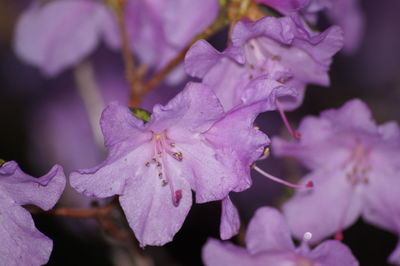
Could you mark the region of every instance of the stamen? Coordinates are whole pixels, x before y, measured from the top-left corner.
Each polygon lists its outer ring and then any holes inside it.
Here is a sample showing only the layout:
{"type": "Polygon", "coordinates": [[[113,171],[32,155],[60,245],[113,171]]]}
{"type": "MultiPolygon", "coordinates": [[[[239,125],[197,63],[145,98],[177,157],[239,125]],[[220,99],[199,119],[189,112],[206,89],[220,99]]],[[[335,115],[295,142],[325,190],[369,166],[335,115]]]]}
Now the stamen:
{"type": "Polygon", "coordinates": [[[183,154],[180,152],[176,152],[172,153],[173,158],[179,161],[182,161],[183,159],[183,154]]]}
{"type": "Polygon", "coordinates": [[[175,198],[174,205],[177,206],[179,205],[180,201],[182,198],[182,190],[178,189],[180,190],[176,190],[175,193],[175,198]]]}
{"type": "Polygon", "coordinates": [[[146,162],[145,164],[148,168],[150,166],[150,162],[146,162]]]}
{"type": "MultiPolygon", "coordinates": [[[[170,155],[174,158],[180,161],[184,158],[181,152],[177,152],[173,153],[168,148],[168,144],[165,139],[164,135],[162,135],[158,138],[156,138],[155,149],[156,153],[160,156],[161,160],[160,165],[163,164],[163,170],[165,177],[164,181],[163,179],[162,181],[162,185],[164,186],[168,184],[170,189],[172,201],[175,207],[176,206],[177,207],[182,197],[182,190],[178,189],[179,190],[175,190],[172,180],[170,179],[169,172],[168,164],[166,163],[166,159],[164,156],[165,153],[161,152],[164,151],[170,155]]],[[[160,171],[159,176],[161,179],[162,174],[160,171]]]]}
{"type": "Polygon", "coordinates": [[[285,78],[279,78],[277,81],[282,84],[283,84],[288,80],[285,78]]]}
{"type": "Polygon", "coordinates": [[[280,61],[281,59],[281,57],[276,55],[274,56],[272,56],[271,59],[275,61],[280,61]]]}
{"type": "Polygon", "coordinates": [[[268,147],[266,147],[263,152],[263,154],[257,161],[263,160],[268,158],[270,154],[270,148],[268,147]]]}
{"type": "Polygon", "coordinates": [[[276,182],[287,186],[293,188],[300,189],[307,188],[311,188],[314,186],[312,181],[308,181],[307,183],[303,185],[297,184],[293,184],[289,182],[283,180],[268,173],[264,171],[255,165],[252,168],[262,175],[276,182]]]}
{"type": "Polygon", "coordinates": [[[334,239],[340,241],[342,241],[344,237],[343,238],[343,234],[342,231],[337,232],[334,236],[334,239]]]}
{"type": "Polygon", "coordinates": [[[278,100],[276,100],[276,105],[282,119],[287,129],[291,135],[294,139],[300,139],[301,137],[300,133],[294,130],[293,129],[290,125],[283,109],[278,100]]]}

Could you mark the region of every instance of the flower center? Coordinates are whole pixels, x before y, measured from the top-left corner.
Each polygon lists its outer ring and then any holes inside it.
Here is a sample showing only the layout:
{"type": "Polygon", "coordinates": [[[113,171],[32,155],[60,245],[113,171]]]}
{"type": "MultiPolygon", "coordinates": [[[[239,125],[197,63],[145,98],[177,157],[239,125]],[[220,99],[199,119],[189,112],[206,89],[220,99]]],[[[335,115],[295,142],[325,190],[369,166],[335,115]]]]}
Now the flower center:
{"type": "Polygon", "coordinates": [[[348,163],[344,166],[347,166],[348,170],[346,174],[347,179],[354,185],[359,183],[362,182],[366,184],[369,182],[367,174],[371,169],[368,162],[368,158],[369,150],[364,146],[360,144],[357,144],[352,150],[350,157],[349,163],[348,163]]]}
{"type": "Polygon", "coordinates": [[[161,186],[169,186],[171,193],[172,201],[175,206],[178,206],[180,201],[182,197],[182,189],[175,189],[168,167],[167,156],[171,157],[179,162],[183,160],[183,156],[182,152],[176,150],[176,144],[169,139],[165,131],[161,133],[157,134],[153,133],[153,139],[152,139],[154,146],[154,152],[151,159],[144,164],[148,167],[155,167],[158,176],[161,181],[161,186]]]}

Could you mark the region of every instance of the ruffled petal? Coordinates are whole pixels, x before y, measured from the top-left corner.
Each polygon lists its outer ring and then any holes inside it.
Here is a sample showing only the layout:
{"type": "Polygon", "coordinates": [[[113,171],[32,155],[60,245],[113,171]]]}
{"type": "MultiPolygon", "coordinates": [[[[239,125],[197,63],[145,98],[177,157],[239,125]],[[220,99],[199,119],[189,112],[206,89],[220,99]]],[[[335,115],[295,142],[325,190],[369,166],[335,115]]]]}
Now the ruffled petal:
{"type": "Polygon", "coordinates": [[[226,114],[224,118],[215,123],[211,129],[204,134],[204,136],[209,143],[215,148],[218,158],[221,161],[236,174],[239,183],[234,191],[241,191],[248,188],[251,184],[250,171],[250,167],[253,162],[260,157],[265,148],[269,143],[269,138],[263,133],[253,127],[254,120],[261,111],[263,107],[263,103],[255,103],[250,105],[237,108],[226,114]],[[237,145],[239,143],[242,145],[237,145]]]}
{"type": "Polygon", "coordinates": [[[206,85],[199,83],[190,82],[185,87],[183,91],[176,96],[165,106],[157,105],[154,107],[152,116],[150,121],[147,125],[148,129],[156,133],[160,133],[167,129],[178,131],[182,129],[193,132],[203,132],[210,128],[210,126],[224,114],[222,106],[212,90],[206,85]]]}
{"type": "Polygon", "coordinates": [[[63,170],[61,166],[56,165],[45,175],[39,178],[35,178],[24,173],[18,166],[16,162],[11,161],[4,164],[0,169],[0,186],[5,193],[15,202],[20,205],[33,204],[45,210],[51,209],[57,202],[65,188],[66,180],[63,170]]]}
{"type": "Polygon", "coordinates": [[[369,108],[365,103],[358,99],[354,99],[347,102],[341,107],[337,109],[332,109],[322,112],[320,116],[321,118],[329,120],[330,123],[337,126],[340,125],[341,129],[357,129],[362,130],[366,132],[377,133],[377,127],[374,120],[373,120],[371,112],[369,108]]]}
{"type": "Polygon", "coordinates": [[[203,78],[212,67],[218,62],[221,57],[221,53],[212,47],[207,41],[203,40],[199,40],[191,46],[191,47],[188,51],[185,56],[185,70],[190,76],[199,78],[203,78]]]}
{"type": "Polygon", "coordinates": [[[122,141],[129,139],[136,141],[133,137],[141,134],[145,134],[144,131],[143,121],[135,117],[128,108],[117,103],[114,102],[109,104],[102,114],[100,122],[101,127],[104,137],[104,142],[106,147],[110,147],[122,141]]]}

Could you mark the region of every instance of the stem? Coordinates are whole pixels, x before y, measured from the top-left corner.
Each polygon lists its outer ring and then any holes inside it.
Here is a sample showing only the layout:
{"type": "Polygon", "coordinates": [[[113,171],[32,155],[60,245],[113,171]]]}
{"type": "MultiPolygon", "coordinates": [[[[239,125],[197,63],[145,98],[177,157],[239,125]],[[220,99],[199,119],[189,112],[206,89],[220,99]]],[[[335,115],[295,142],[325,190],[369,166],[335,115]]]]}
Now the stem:
{"type": "Polygon", "coordinates": [[[105,104],[96,81],[92,64],[88,61],[83,61],[77,65],[74,69],[74,79],[76,84],[77,90],[83,102],[85,108],[88,115],[90,125],[93,137],[96,143],[99,147],[103,147],[103,139],[101,131],[99,125],[100,116],[105,104]]]}
{"type": "Polygon", "coordinates": [[[125,15],[126,0],[117,0],[112,7],[116,15],[118,25],[120,32],[122,57],[124,62],[125,68],[125,76],[127,81],[129,85],[130,94],[129,99],[129,105],[132,107],[138,107],[140,104],[140,100],[142,92],[142,89],[140,77],[144,76],[144,74],[137,75],[135,68],[135,62],[130,48],[130,44],[129,40],[128,33],[125,21],[125,15]]]}

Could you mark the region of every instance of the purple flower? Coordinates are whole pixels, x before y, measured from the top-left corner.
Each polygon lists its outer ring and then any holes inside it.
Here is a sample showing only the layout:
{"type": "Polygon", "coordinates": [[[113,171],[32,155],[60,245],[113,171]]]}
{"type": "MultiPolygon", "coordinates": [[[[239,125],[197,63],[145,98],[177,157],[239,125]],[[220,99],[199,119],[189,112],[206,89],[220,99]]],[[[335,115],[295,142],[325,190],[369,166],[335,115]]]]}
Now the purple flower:
{"type": "Polygon", "coordinates": [[[25,205],[30,204],[35,205],[45,210],[49,210],[55,205],[63,191],[66,180],[61,166],[54,166],[49,173],[39,178],[34,178],[22,172],[15,161],[11,161],[6,163],[0,167],[0,237],[1,241],[0,246],[0,260],[2,265],[42,265],[47,263],[52,249],[52,241],[35,228],[31,215],[20,205],[25,205]]]}
{"type": "Polygon", "coordinates": [[[167,1],[161,0],[133,0],[128,2],[126,14],[127,19],[127,23],[132,49],[144,64],[159,69],[163,67],[187,45],[196,35],[200,33],[216,19],[219,7],[217,0],[204,0],[200,1],[194,0],[171,0],[167,1]]]}
{"type": "Polygon", "coordinates": [[[360,4],[360,0],[311,0],[309,3],[301,12],[310,22],[316,24],[318,15],[317,13],[324,10],[328,18],[333,24],[338,25],[344,30],[344,51],[350,53],[355,52],[361,43],[363,33],[365,24],[364,17],[360,4]]]}
{"type": "Polygon", "coordinates": [[[114,16],[111,11],[102,3],[92,0],[78,0],[74,1],[62,0],[55,0],[48,3],[42,4],[37,1],[26,11],[22,14],[17,25],[15,34],[14,47],[16,54],[28,63],[38,67],[44,74],[50,77],[58,74],[64,70],[78,63],[85,57],[89,55],[99,44],[100,40],[104,40],[110,48],[115,49],[119,46],[119,33],[114,16]]]}
{"type": "Polygon", "coordinates": [[[296,248],[291,239],[289,228],[283,216],[275,209],[268,207],[264,207],[257,210],[248,227],[246,238],[246,248],[238,247],[228,243],[222,243],[216,240],[210,239],[203,248],[203,260],[206,266],[212,266],[227,265],[236,266],[253,265],[257,266],[272,265],[303,265],[332,266],[341,265],[345,266],[358,265],[357,261],[352,254],[349,248],[338,241],[329,240],[322,243],[312,250],[310,250],[306,242],[311,237],[310,233],[305,234],[303,242],[300,247],[296,248]]]}
{"type": "Polygon", "coordinates": [[[197,41],[188,52],[185,59],[185,68],[189,75],[203,79],[203,83],[211,86],[222,101],[224,108],[228,109],[239,104],[244,90],[249,82],[254,79],[262,76],[279,82],[288,88],[297,91],[297,95],[283,96],[278,100],[284,109],[294,109],[301,103],[306,85],[311,83],[325,86],[329,86],[329,79],[328,72],[332,57],[342,46],[343,41],[342,30],[338,27],[334,26],[321,33],[312,32],[298,16],[280,18],[266,17],[254,23],[241,21],[236,24],[232,33],[232,43],[224,52],[220,53],[203,40],[197,41]]]}
{"type": "MultiPolygon", "coordinates": [[[[169,102],[166,106],[156,105],[149,122],[145,124],[130,113],[129,109],[115,103],[109,105],[104,111],[100,122],[106,145],[110,151],[107,159],[95,168],[73,172],[71,176],[71,186],[88,196],[103,198],[118,195],[129,223],[141,245],[161,245],[172,240],[175,233],[180,229],[192,203],[191,189],[196,192],[196,202],[200,203],[225,199],[230,191],[242,191],[251,185],[250,166],[262,153],[265,145],[269,143],[267,136],[253,128],[253,121],[263,107],[264,103],[256,103],[224,113],[221,105],[211,89],[200,83],[189,83],[184,90],[169,102]]],[[[231,214],[226,221],[235,221],[231,214]]]]}
{"type": "MultiPolygon", "coordinates": [[[[295,142],[286,142],[278,138],[273,140],[273,151],[278,155],[285,155],[297,158],[313,171],[303,179],[304,183],[311,178],[315,184],[315,189],[307,191],[297,191],[296,195],[284,205],[283,209],[293,233],[299,239],[307,230],[313,234],[315,242],[335,233],[337,238],[341,238],[341,231],[354,223],[360,215],[368,222],[400,235],[400,194],[398,189],[400,185],[400,131],[398,125],[391,121],[378,127],[372,119],[370,111],[366,105],[359,100],[352,100],[339,109],[322,112],[320,117],[306,117],[300,124],[299,131],[302,135],[302,140],[295,142]]],[[[393,255],[390,261],[400,262],[400,258],[393,255]]]]}

